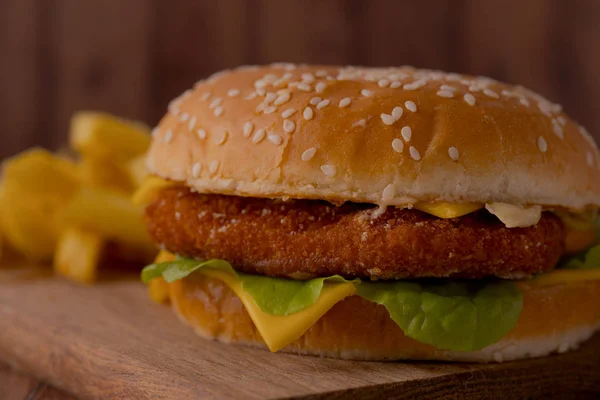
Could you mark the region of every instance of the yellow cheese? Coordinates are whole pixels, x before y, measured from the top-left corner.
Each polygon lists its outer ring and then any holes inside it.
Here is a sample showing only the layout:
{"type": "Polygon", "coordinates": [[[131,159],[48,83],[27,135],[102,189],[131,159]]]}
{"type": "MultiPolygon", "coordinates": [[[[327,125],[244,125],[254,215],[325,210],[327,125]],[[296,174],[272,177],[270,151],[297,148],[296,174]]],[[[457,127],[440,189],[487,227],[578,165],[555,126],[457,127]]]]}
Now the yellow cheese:
{"type": "Polygon", "coordinates": [[[483,205],[474,203],[459,203],[437,202],[431,203],[418,203],[413,207],[416,209],[440,218],[454,218],[466,215],[482,208],[483,208],[483,205]]]}
{"type": "Polygon", "coordinates": [[[151,203],[157,196],[164,189],[180,185],[179,183],[168,181],[158,177],[153,176],[147,178],[140,188],[135,192],[132,198],[133,203],[138,206],[145,205],[151,203]]]}
{"type": "Polygon", "coordinates": [[[600,280],[600,269],[559,269],[536,276],[535,278],[528,281],[522,281],[517,283],[528,285],[532,287],[544,287],[594,280],[600,280]]]}
{"type": "Polygon", "coordinates": [[[337,303],[345,298],[354,294],[356,290],[355,285],[351,283],[325,283],[320,296],[313,305],[302,311],[286,316],[276,316],[265,313],[255,304],[253,300],[243,289],[239,280],[233,275],[224,271],[210,270],[200,270],[204,275],[221,280],[229,286],[241,300],[263,339],[272,352],[276,352],[300,337],[312,326],[330,309],[337,303]]]}

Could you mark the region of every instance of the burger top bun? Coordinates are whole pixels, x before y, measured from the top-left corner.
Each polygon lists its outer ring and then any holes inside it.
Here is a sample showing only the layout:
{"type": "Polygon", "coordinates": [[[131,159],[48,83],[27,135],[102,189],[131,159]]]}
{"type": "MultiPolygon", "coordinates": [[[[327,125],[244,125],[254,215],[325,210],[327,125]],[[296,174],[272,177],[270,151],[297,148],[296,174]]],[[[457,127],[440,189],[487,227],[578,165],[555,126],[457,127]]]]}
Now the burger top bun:
{"type": "Polygon", "coordinates": [[[170,104],[169,111],[155,130],[148,163],[151,172],[166,179],[183,182],[199,192],[258,197],[321,199],[337,203],[346,201],[403,206],[425,201],[468,202],[496,202],[566,208],[577,211],[600,206],[600,154],[593,140],[584,128],[565,115],[559,106],[526,89],[483,78],[407,67],[393,68],[363,68],[278,64],[261,67],[244,67],[219,73],[197,84],[170,104]]]}

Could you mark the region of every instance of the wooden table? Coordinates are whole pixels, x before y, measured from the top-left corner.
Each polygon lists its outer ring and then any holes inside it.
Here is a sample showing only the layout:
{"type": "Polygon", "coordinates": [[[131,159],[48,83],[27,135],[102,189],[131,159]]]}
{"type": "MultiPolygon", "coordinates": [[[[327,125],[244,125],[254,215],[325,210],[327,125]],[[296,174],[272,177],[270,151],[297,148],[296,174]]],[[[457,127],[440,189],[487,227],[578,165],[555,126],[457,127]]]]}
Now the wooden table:
{"type": "MultiPolygon", "coordinates": [[[[13,264],[14,268],[0,268],[0,359],[11,365],[82,399],[174,399],[223,398],[236,399],[289,398],[432,399],[441,397],[467,399],[493,398],[502,399],[546,397],[582,399],[600,397],[600,336],[595,337],[578,351],[536,360],[487,365],[458,363],[450,364],[428,362],[396,363],[359,362],[273,353],[261,350],[220,344],[200,339],[178,321],[168,307],[154,304],[149,300],[145,288],[133,277],[105,281],[89,288],[51,277],[42,268],[13,264]]],[[[26,397],[39,399],[58,398],[57,392],[33,379],[8,372],[5,366],[0,371],[0,381],[12,382],[15,392],[9,395],[0,391],[0,398],[21,399],[36,388],[51,397],[26,397]]]]}
{"type": "Polygon", "coordinates": [[[40,381],[33,377],[14,370],[7,365],[0,362],[0,399],[5,400],[75,400],[75,398],[68,394],[58,390],[40,381]]]}

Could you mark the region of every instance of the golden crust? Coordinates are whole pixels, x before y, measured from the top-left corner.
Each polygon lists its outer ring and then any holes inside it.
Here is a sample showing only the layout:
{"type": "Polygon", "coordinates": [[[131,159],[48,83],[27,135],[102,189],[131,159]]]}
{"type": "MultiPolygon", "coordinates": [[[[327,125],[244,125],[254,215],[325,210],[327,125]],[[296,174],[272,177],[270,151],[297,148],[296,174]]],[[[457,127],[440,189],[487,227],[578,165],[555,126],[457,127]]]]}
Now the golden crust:
{"type": "Polygon", "coordinates": [[[489,276],[520,278],[553,269],[563,253],[565,232],[559,218],[549,213],[544,213],[539,223],[527,228],[507,228],[485,210],[455,219],[440,219],[415,210],[406,210],[390,207],[381,216],[375,217],[376,208],[348,203],[339,207],[323,202],[303,200],[286,202],[234,196],[192,194],[188,188],[173,188],[162,191],[146,211],[148,228],[155,241],[171,252],[201,259],[219,258],[230,261],[239,272],[302,279],[339,274],[349,278],[399,279],[421,277],[447,277],[478,278],[489,276]]]}
{"type": "Polygon", "coordinates": [[[158,125],[147,162],[153,174],[184,183],[201,192],[272,198],[287,197],[402,205],[434,200],[536,204],[579,210],[600,205],[599,153],[595,144],[585,130],[566,116],[558,106],[523,88],[504,84],[488,79],[404,67],[396,69],[362,69],[310,66],[295,67],[280,65],[226,71],[197,85],[171,104],[170,111],[158,125]],[[403,108],[402,116],[393,113],[395,107],[403,108]]]}
{"type": "MultiPolygon", "coordinates": [[[[547,355],[552,352],[562,352],[575,347],[590,336],[600,325],[600,308],[596,302],[600,292],[600,281],[588,281],[540,288],[524,283],[520,284],[524,294],[523,309],[515,329],[499,342],[478,351],[466,352],[454,352],[439,350],[406,337],[403,332],[390,318],[384,307],[355,296],[349,297],[337,304],[300,338],[289,345],[282,351],[306,354],[348,358],[377,360],[416,359],[425,360],[486,361],[499,361],[547,355]]],[[[217,340],[265,347],[261,337],[238,297],[224,283],[219,280],[197,274],[169,285],[170,298],[174,309],[181,319],[193,327],[200,336],[217,340]]]]}

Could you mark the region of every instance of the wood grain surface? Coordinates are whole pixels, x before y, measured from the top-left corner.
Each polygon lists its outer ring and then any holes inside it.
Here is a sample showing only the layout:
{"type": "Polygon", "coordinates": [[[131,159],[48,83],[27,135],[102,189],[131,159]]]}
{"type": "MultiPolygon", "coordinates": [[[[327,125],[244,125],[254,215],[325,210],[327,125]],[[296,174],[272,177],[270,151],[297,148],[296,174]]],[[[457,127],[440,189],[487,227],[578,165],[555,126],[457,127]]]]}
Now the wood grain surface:
{"type": "Polygon", "coordinates": [[[15,370],[4,364],[0,360],[0,399],[5,400],[75,400],[75,398],[68,394],[40,381],[32,376],[23,373],[15,370]]]}
{"type": "MultiPolygon", "coordinates": [[[[358,362],[283,354],[272,354],[263,350],[224,345],[200,339],[177,320],[168,307],[154,304],[149,300],[145,288],[133,277],[104,281],[93,287],[85,287],[50,277],[45,269],[14,263],[0,268],[0,359],[82,399],[275,399],[286,398],[427,399],[446,398],[469,399],[568,398],[597,398],[600,394],[600,337],[595,337],[578,351],[536,360],[488,365],[421,362],[403,363],[358,362]]],[[[24,377],[24,391],[31,382],[24,377]]]]}
{"type": "Polygon", "coordinates": [[[98,109],[155,124],[164,113],[170,100],[213,72],[238,65],[285,61],[315,63],[377,65],[411,65],[484,75],[527,86],[562,104],[571,116],[585,125],[596,138],[600,138],[600,120],[597,116],[597,105],[600,101],[600,80],[596,77],[600,66],[600,0],[434,0],[422,1],[400,0],[218,0],[127,0],[1,0],[0,5],[0,53],[2,60],[0,79],[0,159],[34,145],[56,148],[65,143],[70,115],[79,109],[98,109]]]}

